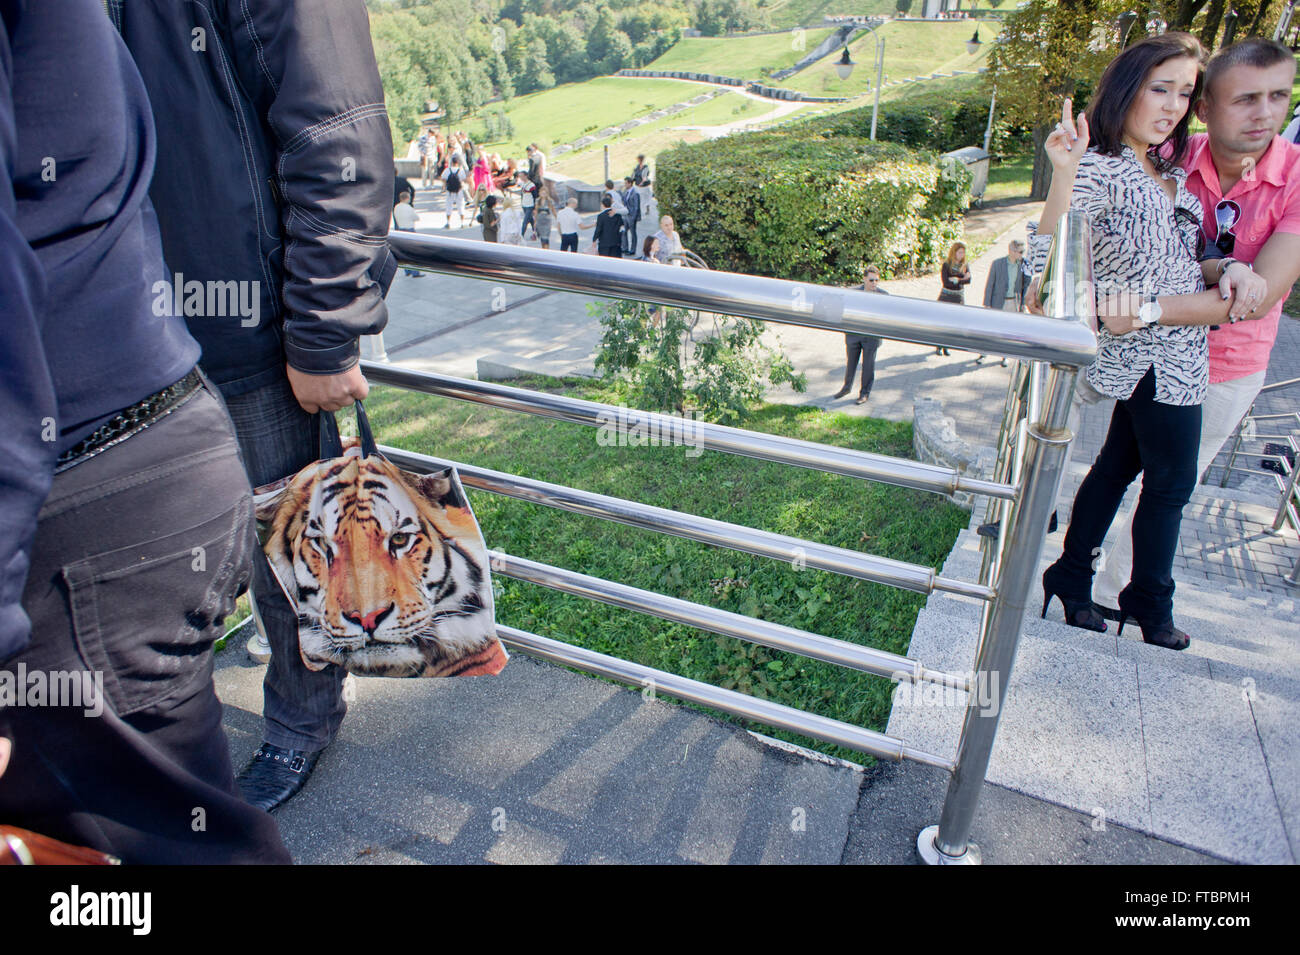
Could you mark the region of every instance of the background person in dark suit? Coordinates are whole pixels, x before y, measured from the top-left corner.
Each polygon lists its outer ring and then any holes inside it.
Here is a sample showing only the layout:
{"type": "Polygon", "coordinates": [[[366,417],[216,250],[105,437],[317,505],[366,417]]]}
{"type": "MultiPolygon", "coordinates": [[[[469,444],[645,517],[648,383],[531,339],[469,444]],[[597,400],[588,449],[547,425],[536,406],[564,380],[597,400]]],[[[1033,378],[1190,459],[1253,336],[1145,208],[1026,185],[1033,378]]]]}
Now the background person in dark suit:
{"type": "MultiPolygon", "coordinates": [[[[863,404],[867,402],[870,390],[874,382],[874,370],[876,355],[881,342],[880,337],[845,333],[846,359],[846,369],[843,387],[832,397],[837,399],[846,396],[850,390],[860,355],[862,362],[862,374],[858,397],[854,404],[863,404]]],[[[889,294],[879,287],[879,271],[874,265],[864,266],[862,290],[882,294],[889,294]]]]}
{"type": "MultiPolygon", "coordinates": [[[[1017,240],[1012,240],[1008,246],[1008,255],[998,259],[993,263],[985,286],[983,307],[1013,312],[1022,312],[1029,281],[1022,267],[1024,244],[1017,240]]],[[[975,360],[978,365],[986,355],[980,353],[975,360]]],[[[999,362],[1002,367],[1007,366],[1005,357],[999,362]]]]}
{"type": "Polygon", "coordinates": [[[622,216],[614,212],[610,195],[606,194],[601,200],[603,209],[596,221],[593,244],[600,256],[622,257],[622,231],[623,225],[622,216]]]}

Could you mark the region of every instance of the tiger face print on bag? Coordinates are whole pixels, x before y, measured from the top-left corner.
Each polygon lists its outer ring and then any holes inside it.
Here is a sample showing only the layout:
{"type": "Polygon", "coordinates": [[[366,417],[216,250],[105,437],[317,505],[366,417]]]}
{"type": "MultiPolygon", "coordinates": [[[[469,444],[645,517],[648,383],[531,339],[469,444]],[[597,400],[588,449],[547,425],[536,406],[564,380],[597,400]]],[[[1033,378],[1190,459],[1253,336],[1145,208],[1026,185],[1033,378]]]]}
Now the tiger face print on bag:
{"type": "Polygon", "coordinates": [[[451,469],[424,476],[402,471],[378,454],[363,458],[355,445],[342,456],[307,467],[287,483],[260,490],[256,500],[265,538],[264,549],[277,579],[298,614],[300,652],[305,666],[315,671],[333,663],[360,675],[398,677],[497,674],[509,658],[496,636],[487,551],[457,475],[451,469]]]}

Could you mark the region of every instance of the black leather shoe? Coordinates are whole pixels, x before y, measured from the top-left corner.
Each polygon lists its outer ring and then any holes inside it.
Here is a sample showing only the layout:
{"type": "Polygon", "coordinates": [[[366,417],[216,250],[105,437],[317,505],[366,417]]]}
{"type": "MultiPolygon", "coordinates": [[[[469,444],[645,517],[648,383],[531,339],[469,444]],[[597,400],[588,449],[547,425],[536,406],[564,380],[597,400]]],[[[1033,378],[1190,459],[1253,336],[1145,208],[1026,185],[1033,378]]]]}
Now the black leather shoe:
{"type": "Polygon", "coordinates": [[[838,399],[843,397],[847,395],[850,389],[849,386],[845,386],[838,391],[833,395],[833,399],[838,399]]]}
{"type": "Polygon", "coordinates": [[[321,751],[309,752],[282,749],[264,742],[236,781],[246,802],[271,813],[299,792],[306,783],[321,755],[321,751]]]}

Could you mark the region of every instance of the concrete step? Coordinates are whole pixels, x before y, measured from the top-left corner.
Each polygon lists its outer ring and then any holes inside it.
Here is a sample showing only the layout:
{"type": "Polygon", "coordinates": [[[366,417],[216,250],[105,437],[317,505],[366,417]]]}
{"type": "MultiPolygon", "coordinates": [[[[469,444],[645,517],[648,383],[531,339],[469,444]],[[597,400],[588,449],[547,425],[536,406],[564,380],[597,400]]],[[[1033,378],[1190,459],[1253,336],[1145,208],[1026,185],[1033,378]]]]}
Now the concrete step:
{"type": "MultiPolygon", "coordinates": [[[[1232,685],[1244,690],[1260,690],[1300,704],[1300,630],[1297,626],[1297,598],[1227,587],[1210,590],[1204,582],[1178,578],[1175,622],[1193,637],[1189,649],[1177,652],[1143,643],[1137,622],[1128,622],[1121,636],[1114,622],[1108,622],[1108,633],[1096,634],[1065,625],[1060,602],[1054,599],[1045,620],[1040,618],[1042,592],[1039,583],[1031,589],[1024,625],[1024,638],[1035,637],[1121,659],[1129,659],[1232,685]]],[[[942,571],[946,576],[975,580],[979,569],[979,537],[971,530],[963,531],[942,571]]],[[[954,624],[974,632],[980,620],[980,604],[974,601],[947,595],[934,595],[926,605],[954,624]]],[[[1038,575],[1060,555],[1062,531],[1048,537],[1038,575]]],[[[970,669],[969,660],[960,669],[970,669]]]]}
{"type": "MultiPolygon", "coordinates": [[[[1093,815],[1095,828],[1113,821],[1238,862],[1294,862],[1300,849],[1300,753],[1294,745],[1294,721],[1300,713],[1292,682],[1270,676],[1257,658],[1246,656],[1255,685],[1243,686],[1228,664],[1212,657],[1193,658],[1125,638],[1090,634],[1028,614],[988,774],[988,781],[1093,815]]],[[[908,654],[929,665],[957,672],[969,672],[975,658],[979,603],[935,595],[919,615],[908,654]]],[[[954,756],[967,701],[964,693],[902,688],[897,692],[887,732],[929,751],[954,756]]],[[[978,537],[963,531],[943,573],[973,580],[979,569],[978,537]]],[[[1278,613],[1255,594],[1234,597],[1232,606],[1253,600],[1258,613],[1278,613]]]]}

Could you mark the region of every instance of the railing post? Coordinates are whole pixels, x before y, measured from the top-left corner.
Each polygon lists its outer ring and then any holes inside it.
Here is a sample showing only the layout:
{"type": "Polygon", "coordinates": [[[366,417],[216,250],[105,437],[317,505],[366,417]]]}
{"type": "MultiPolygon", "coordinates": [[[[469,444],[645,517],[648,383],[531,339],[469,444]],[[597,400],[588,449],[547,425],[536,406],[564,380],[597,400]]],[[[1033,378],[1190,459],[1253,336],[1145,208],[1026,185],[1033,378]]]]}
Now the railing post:
{"type": "MultiPolygon", "coordinates": [[[[1079,368],[1054,364],[1035,376],[1040,404],[1028,401],[1031,418],[1024,433],[1017,497],[1011,505],[1001,538],[995,599],[984,609],[982,632],[975,665],[976,678],[968,700],[955,765],[938,825],[924,828],[917,838],[918,853],[928,864],[969,865],[981,863],[980,847],[970,842],[970,833],[1004,704],[1031,587],[1035,583],[1049,519],[1068,460],[1069,446],[1073,436],[1067,426],[1079,368]]],[[[1060,220],[1043,281],[1049,290],[1047,314],[1069,321],[1093,323],[1094,299],[1091,264],[1091,242],[1086,219],[1069,212],[1060,220]]]]}
{"type": "Polygon", "coordinates": [[[1030,590],[1036,578],[1048,522],[1062,474],[1066,466],[1071,434],[1066,427],[1077,369],[1053,367],[1049,376],[1045,414],[1028,428],[1024,466],[1023,497],[1015,504],[1002,556],[1002,570],[994,602],[985,611],[983,634],[976,663],[975,686],[968,703],[954,770],[938,826],[927,827],[918,838],[918,852],[930,864],[980,864],[980,849],[968,839],[1000,719],[1030,590]]]}

